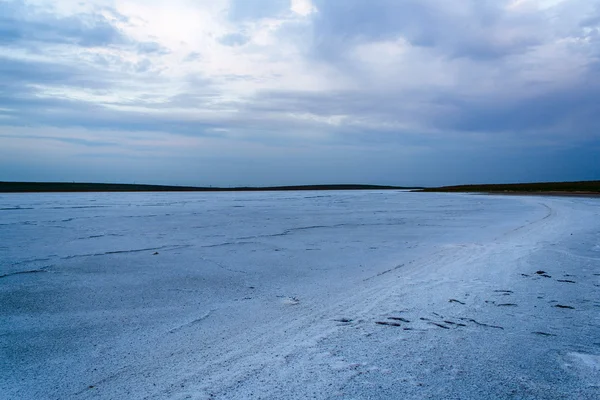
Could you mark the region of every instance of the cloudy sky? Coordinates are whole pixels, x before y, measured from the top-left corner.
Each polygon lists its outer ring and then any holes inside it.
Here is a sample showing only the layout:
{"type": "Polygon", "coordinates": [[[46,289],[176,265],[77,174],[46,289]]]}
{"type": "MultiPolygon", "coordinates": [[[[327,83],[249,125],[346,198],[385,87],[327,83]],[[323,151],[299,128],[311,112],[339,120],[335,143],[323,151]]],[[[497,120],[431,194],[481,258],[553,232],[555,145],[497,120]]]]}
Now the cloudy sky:
{"type": "Polygon", "coordinates": [[[320,183],[364,183],[423,185],[487,182],[600,179],[600,0],[91,0],[0,0],[0,180],[131,182],[208,185],[266,185],[320,183]]]}

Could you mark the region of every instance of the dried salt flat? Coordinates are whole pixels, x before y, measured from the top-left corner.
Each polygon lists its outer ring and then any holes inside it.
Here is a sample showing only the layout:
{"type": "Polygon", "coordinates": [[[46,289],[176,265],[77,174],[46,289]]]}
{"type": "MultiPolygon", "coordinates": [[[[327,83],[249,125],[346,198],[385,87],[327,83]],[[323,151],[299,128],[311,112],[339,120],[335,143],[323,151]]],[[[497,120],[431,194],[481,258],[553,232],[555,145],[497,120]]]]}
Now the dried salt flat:
{"type": "Polygon", "coordinates": [[[464,195],[366,191],[362,192],[52,194],[0,195],[0,397],[8,399],[73,398],[77,399],[118,398],[143,399],[352,398],[387,399],[455,398],[598,399],[598,358],[600,354],[600,203],[598,199],[464,195]]]}

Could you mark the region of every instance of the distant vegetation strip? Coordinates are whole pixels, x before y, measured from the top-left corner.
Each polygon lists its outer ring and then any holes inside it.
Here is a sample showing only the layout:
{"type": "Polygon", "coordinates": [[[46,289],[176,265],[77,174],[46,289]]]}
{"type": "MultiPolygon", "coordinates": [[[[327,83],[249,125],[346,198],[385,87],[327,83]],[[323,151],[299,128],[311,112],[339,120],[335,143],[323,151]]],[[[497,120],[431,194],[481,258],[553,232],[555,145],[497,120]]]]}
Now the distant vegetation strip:
{"type": "Polygon", "coordinates": [[[533,183],[501,184],[464,185],[422,189],[417,191],[428,192],[470,192],[501,193],[558,194],[600,194],[600,181],[580,181],[578,182],[555,182],[533,183]]]}
{"type": "Polygon", "coordinates": [[[416,189],[394,186],[367,185],[351,184],[313,185],[285,186],[263,187],[237,187],[231,188],[209,187],[176,186],[129,184],[84,183],[44,182],[0,182],[0,193],[15,193],[86,192],[214,192],[237,191],[283,191],[306,190],[371,190],[416,189]]]}

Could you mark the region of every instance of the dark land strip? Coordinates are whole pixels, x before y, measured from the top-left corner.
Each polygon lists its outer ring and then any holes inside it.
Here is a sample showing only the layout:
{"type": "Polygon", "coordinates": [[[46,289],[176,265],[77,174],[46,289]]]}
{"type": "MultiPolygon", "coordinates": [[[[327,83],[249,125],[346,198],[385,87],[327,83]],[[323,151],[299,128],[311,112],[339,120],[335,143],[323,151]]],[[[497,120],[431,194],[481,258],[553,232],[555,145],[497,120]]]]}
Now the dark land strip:
{"type": "Polygon", "coordinates": [[[531,183],[501,184],[488,184],[447,186],[414,190],[418,192],[467,193],[501,194],[512,195],[541,195],[564,196],[581,196],[596,197],[600,196],[600,181],[580,181],[576,182],[553,182],[531,183]]]}
{"type": "Polygon", "coordinates": [[[281,186],[255,187],[204,187],[182,186],[149,185],[139,184],[82,183],[49,182],[0,182],[0,193],[40,193],[83,192],[241,192],[264,191],[308,191],[315,190],[319,191],[336,190],[398,190],[417,189],[414,187],[385,186],[379,185],[345,184],[313,185],[281,186]]]}

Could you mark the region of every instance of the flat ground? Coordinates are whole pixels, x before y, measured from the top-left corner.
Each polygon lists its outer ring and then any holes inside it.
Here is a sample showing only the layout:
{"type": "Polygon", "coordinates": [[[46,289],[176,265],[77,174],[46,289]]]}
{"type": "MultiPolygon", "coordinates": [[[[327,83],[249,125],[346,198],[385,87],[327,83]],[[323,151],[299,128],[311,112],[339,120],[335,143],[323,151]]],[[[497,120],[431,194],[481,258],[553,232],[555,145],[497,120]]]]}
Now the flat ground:
{"type": "Polygon", "coordinates": [[[301,398],[404,399],[438,398],[473,399],[597,399],[600,389],[600,198],[484,196],[373,191],[363,192],[48,194],[13,194],[0,196],[0,398],[5,399],[119,399],[297,399],[301,398]]]}

